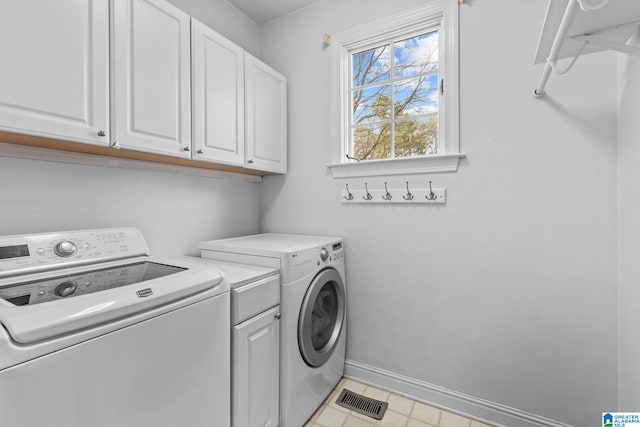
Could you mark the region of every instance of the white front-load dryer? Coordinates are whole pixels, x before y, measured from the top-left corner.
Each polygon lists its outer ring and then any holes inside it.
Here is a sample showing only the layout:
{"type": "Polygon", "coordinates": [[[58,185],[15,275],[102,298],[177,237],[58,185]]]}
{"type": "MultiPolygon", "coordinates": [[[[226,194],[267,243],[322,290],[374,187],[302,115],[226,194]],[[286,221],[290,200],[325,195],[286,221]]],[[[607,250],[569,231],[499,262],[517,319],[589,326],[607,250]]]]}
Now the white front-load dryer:
{"type": "Polygon", "coordinates": [[[302,426],[329,395],[343,375],[345,358],[346,324],[346,304],[343,266],[333,265],[317,270],[297,280],[282,285],[281,353],[282,367],[281,412],[282,427],[302,426]]]}
{"type": "Polygon", "coordinates": [[[279,268],[282,280],[281,290],[280,357],[281,362],[280,427],[301,427],[321,405],[342,377],[344,370],[346,343],[346,293],[344,251],[342,239],[335,237],[279,234],[269,233],[200,243],[201,255],[206,258],[279,268]]]}

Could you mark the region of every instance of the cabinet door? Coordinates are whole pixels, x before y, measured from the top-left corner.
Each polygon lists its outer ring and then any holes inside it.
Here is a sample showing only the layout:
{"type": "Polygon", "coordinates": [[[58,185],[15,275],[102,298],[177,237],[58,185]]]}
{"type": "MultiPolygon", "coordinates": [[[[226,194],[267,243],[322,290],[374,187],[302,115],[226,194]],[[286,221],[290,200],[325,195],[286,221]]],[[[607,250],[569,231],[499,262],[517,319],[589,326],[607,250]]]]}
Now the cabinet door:
{"type": "Polygon", "coordinates": [[[232,380],[232,422],[235,427],[276,427],[279,423],[279,324],[278,319],[279,305],[234,327],[233,335],[232,380]]]}
{"type": "Polygon", "coordinates": [[[278,173],[286,173],[287,169],[286,158],[287,143],[286,78],[261,61],[245,52],[245,121],[246,143],[246,167],[261,170],[278,173]]]}
{"type": "Polygon", "coordinates": [[[3,1],[0,13],[0,56],[2,63],[0,67],[0,128],[7,131],[46,136],[63,139],[98,144],[108,144],[108,68],[109,52],[108,48],[109,18],[108,0],[63,0],[53,1],[31,0],[3,1]]]}
{"type": "Polygon", "coordinates": [[[112,24],[112,108],[113,144],[124,148],[189,158],[191,142],[190,89],[190,16],[164,0],[117,0],[112,2],[113,11],[112,24]]]}
{"type": "Polygon", "coordinates": [[[244,50],[209,28],[192,18],[192,77],[194,159],[205,160],[244,166],[244,50]]]}

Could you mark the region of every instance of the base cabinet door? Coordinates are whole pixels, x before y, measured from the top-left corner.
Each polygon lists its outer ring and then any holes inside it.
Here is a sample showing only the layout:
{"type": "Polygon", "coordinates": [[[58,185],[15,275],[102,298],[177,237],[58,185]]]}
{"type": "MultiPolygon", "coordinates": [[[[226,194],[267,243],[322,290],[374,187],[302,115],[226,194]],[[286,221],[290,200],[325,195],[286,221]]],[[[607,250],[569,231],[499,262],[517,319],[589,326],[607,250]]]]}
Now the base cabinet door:
{"type": "Polygon", "coordinates": [[[190,74],[190,16],[165,0],[113,0],[112,33],[112,122],[113,128],[112,143],[116,147],[189,158],[191,149],[190,74]]]}
{"type": "Polygon", "coordinates": [[[277,427],[279,423],[279,305],[234,327],[232,339],[233,354],[232,361],[232,426],[237,427],[277,427]]]}
{"type": "Polygon", "coordinates": [[[103,145],[108,144],[109,138],[109,88],[108,84],[109,56],[109,11],[108,0],[62,0],[56,1],[21,0],[2,2],[0,13],[0,56],[2,63],[0,67],[0,130],[103,145]]]}
{"type": "Polygon", "coordinates": [[[245,119],[246,159],[245,167],[260,170],[277,173],[287,173],[287,101],[286,78],[258,59],[245,52],[245,119]]]}

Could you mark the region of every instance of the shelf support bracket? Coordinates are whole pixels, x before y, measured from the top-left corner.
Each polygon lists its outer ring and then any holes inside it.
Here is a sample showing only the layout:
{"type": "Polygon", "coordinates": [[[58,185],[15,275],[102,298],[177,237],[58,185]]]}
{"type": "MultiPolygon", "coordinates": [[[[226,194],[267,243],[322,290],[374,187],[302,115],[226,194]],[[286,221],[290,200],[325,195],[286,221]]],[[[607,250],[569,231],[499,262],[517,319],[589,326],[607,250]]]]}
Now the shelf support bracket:
{"type": "Polygon", "coordinates": [[[572,37],[570,38],[579,41],[586,41],[587,43],[596,45],[623,53],[635,55],[640,55],[640,47],[623,44],[586,34],[572,37]]]}

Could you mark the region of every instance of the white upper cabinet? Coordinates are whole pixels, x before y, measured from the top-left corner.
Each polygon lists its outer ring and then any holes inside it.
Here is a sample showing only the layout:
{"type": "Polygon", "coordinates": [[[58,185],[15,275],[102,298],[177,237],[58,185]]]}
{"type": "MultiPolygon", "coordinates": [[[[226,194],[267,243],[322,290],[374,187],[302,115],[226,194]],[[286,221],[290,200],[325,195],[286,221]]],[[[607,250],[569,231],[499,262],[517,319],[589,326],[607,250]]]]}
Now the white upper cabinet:
{"type": "Polygon", "coordinates": [[[193,125],[194,159],[244,166],[244,50],[196,20],[192,18],[192,69],[193,125]]]}
{"type": "Polygon", "coordinates": [[[0,131],[39,136],[198,160],[274,173],[286,173],[287,136],[286,78],[236,45],[165,0],[12,0],[2,2],[0,16],[0,131]]]}
{"type": "Polygon", "coordinates": [[[256,58],[245,52],[245,119],[246,159],[245,167],[260,170],[277,173],[287,173],[287,137],[286,78],[256,58]]]}
{"type": "Polygon", "coordinates": [[[109,29],[108,0],[63,0],[53,1],[31,0],[2,1],[0,16],[0,56],[2,63],[0,67],[0,129],[2,130],[104,145],[109,141],[108,61],[109,57],[108,39],[109,29]]]}
{"type": "Polygon", "coordinates": [[[112,75],[111,98],[112,114],[112,140],[115,146],[130,149],[190,158],[191,136],[190,87],[190,16],[164,0],[117,0],[112,2],[112,58],[111,65],[112,75]]]}

